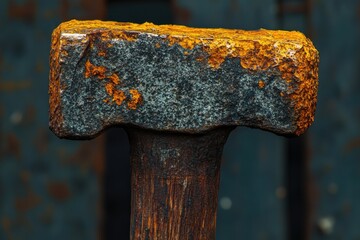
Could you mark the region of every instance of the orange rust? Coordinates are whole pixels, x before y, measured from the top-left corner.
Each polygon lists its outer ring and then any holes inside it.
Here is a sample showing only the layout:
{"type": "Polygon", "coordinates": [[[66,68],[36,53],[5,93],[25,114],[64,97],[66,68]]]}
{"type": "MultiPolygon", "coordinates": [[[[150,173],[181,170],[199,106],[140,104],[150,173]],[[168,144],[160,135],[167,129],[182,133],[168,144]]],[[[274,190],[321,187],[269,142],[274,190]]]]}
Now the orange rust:
{"type": "Polygon", "coordinates": [[[160,43],[156,43],[155,46],[156,48],[160,48],[161,44],[160,46],[160,43]]]}
{"type": "MultiPolygon", "coordinates": [[[[117,74],[114,73],[109,76],[106,75],[106,68],[101,66],[96,66],[92,64],[91,64],[89,60],[87,60],[85,66],[85,77],[87,78],[91,76],[97,76],[100,80],[104,79],[111,80],[105,84],[105,91],[106,91],[108,95],[112,97],[112,102],[114,102],[118,105],[120,106],[126,98],[124,91],[116,89],[116,85],[120,84],[120,79],[117,74]]],[[[137,106],[139,99],[138,101],[137,96],[135,96],[134,99],[129,102],[128,105],[130,109],[136,109],[136,104],[137,106]]],[[[106,99],[102,102],[108,103],[109,101],[110,100],[106,99]]],[[[131,89],[130,92],[131,94],[131,89]]]]}
{"type": "Polygon", "coordinates": [[[60,45],[60,39],[61,29],[56,27],[52,34],[51,43],[50,58],[49,91],[49,104],[50,122],[50,126],[56,126],[60,128],[61,124],[63,121],[63,116],[60,109],[60,83],[59,79],[60,69],[60,65],[59,58],[61,46],[60,45]]]}
{"type": "MultiPolygon", "coordinates": [[[[105,89],[108,95],[112,97],[112,101],[116,103],[117,105],[121,105],[126,98],[125,94],[122,90],[118,90],[115,88],[115,84],[112,82],[110,82],[105,85],[105,89]]],[[[108,103],[110,101],[108,100],[104,100],[104,102],[108,103]]]]}
{"type": "Polygon", "coordinates": [[[114,90],[113,95],[113,100],[116,104],[120,106],[126,98],[126,97],[123,91],[121,90],[114,90]]]}
{"type": "Polygon", "coordinates": [[[133,110],[137,109],[138,105],[142,103],[142,96],[138,90],[134,89],[130,89],[129,91],[131,95],[131,101],[127,102],[128,108],[133,110]]]}
{"type": "Polygon", "coordinates": [[[117,74],[113,73],[111,76],[107,77],[109,79],[113,82],[111,83],[118,84],[120,83],[120,79],[117,74]]]}
{"type": "Polygon", "coordinates": [[[261,89],[265,87],[265,82],[263,80],[259,80],[258,83],[259,88],[261,88],[261,89]]]}
{"type": "Polygon", "coordinates": [[[199,57],[197,57],[196,60],[200,62],[204,61],[205,59],[205,57],[201,56],[199,57]]]}
{"type": "Polygon", "coordinates": [[[296,52],[295,55],[296,59],[298,59],[293,78],[298,84],[298,86],[292,94],[290,94],[290,98],[294,100],[294,108],[297,115],[297,127],[296,134],[299,135],[303,133],[311,124],[314,120],[314,114],[316,107],[316,103],[318,87],[318,65],[319,59],[317,50],[314,48],[304,48],[304,50],[296,52]]]}
{"type": "Polygon", "coordinates": [[[105,55],[107,54],[103,51],[99,51],[101,52],[98,52],[98,56],[103,57],[107,56],[105,55]]]}
{"type": "MultiPolygon", "coordinates": [[[[178,44],[186,49],[192,49],[198,45],[203,47],[210,54],[209,61],[210,66],[217,68],[224,61],[226,57],[237,57],[241,58],[242,66],[246,68],[255,69],[263,69],[275,64],[279,58],[288,57],[289,52],[296,50],[302,46],[313,47],[303,34],[299,32],[264,30],[251,31],[224,29],[216,29],[194,28],[176,25],[155,25],[151,23],[146,23],[142,24],[94,21],[79,21],[74,20],[60,24],[59,28],[64,29],[68,33],[83,33],[89,32],[93,29],[101,29],[102,33],[102,38],[107,40],[116,37],[128,41],[132,41],[136,40],[139,33],[147,33],[167,36],[168,45],[178,44]]],[[[156,47],[160,46],[157,42],[156,47]]]]}
{"type": "Polygon", "coordinates": [[[105,88],[105,89],[108,94],[108,95],[112,96],[114,92],[114,89],[115,87],[113,83],[106,83],[105,88]]]}
{"type": "Polygon", "coordinates": [[[92,64],[88,59],[85,64],[85,78],[88,78],[92,76],[96,76],[100,79],[104,79],[106,77],[105,72],[106,74],[106,68],[102,66],[96,66],[92,64]]]}
{"type": "Polygon", "coordinates": [[[68,56],[69,55],[67,51],[63,50],[62,49],[61,54],[64,56],[68,56]]]}

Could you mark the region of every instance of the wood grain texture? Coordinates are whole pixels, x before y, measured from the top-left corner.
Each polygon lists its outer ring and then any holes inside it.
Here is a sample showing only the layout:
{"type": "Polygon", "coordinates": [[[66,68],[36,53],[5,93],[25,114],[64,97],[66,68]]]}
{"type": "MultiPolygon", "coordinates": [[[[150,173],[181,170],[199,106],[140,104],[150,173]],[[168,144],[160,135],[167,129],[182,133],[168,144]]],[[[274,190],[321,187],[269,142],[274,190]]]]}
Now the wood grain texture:
{"type": "Polygon", "coordinates": [[[223,146],[232,128],[223,128],[210,131],[205,134],[186,134],[159,132],[137,129],[127,129],[132,149],[131,155],[132,175],[131,226],[130,232],[132,240],[146,240],[155,239],[159,240],[196,239],[215,239],[216,218],[220,165],[223,146]]]}

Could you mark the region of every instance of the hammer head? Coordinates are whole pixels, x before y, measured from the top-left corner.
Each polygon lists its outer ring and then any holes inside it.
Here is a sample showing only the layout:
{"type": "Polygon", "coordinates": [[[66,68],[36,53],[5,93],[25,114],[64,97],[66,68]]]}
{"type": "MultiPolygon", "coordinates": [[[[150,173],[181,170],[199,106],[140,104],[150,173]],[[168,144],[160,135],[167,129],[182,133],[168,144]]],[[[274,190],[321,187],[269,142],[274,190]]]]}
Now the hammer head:
{"type": "Polygon", "coordinates": [[[62,24],[53,31],[50,59],[50,127],[57,136],[67,138],[92,138],[106,127],[116,125],[133,125],[148,129],[196,133],[223,126],[240,125],[263,129],[282,135],[301,135],[314,120],[318,83],[318,53],[309,39],[299,32],[275,31],[266,30],[250,31],[219,29],[200,29],[171,25],[156,26],[150,23],[139,24],[93,21],[79,21],[73,20],[62,24]]]}

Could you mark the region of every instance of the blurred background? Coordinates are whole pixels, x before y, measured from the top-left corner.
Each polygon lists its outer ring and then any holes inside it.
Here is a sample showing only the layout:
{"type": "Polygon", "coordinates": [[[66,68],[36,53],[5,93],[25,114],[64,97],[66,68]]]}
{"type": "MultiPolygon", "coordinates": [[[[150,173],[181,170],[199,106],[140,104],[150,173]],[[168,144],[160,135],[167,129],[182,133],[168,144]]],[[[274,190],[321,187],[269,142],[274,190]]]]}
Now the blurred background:
{"type": "Polygon", "coordinates": [[[358,0],[148,0],[0,0],[0,239],[18,240],[31,239],[129,239],[130,185],[129,147],[127,137],[122,129],[110,129],[103,135],[91,141],[79,141],[59,140],[48,128],[48,61],[51,31],[61,22],[71,19],[96,19],[137,22],[174,23],[197,27],[216,27],[248,29],[282,29],[303,31],[313,42],[320,53],[319,95],[315,122],[306,135],[295,139],[288,139],[258,130],[238,127],[231,135],[225,147],[222,167],[217,226],[217,240],[252,239],[266,240],[299,239],[329,239],[360,240],[360,4],[358,0]]]}

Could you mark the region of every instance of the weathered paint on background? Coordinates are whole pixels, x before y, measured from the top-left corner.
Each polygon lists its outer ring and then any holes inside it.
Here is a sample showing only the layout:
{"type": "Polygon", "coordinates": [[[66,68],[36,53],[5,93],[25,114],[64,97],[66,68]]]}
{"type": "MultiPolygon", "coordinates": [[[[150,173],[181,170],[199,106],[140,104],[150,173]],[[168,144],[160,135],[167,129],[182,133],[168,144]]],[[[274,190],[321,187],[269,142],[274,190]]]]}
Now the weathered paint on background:
{"type": "Polygon", "coordinates": [[[74,16],[83,17],[101,17],[101,2],[96,3],[91,1],[98,9],[85,8],[89,1],[80,0],[74,1],[58,0],[54,1],[40,0],[27,0],[19,1],[0,1],[0,145],[0,239],[37,239],[96,239],[101,217],[99,206],[101,199],[99,182],[103,172],[103,142],[101,138],[92,141],[80,142],[60,140],[48,130],[48,87],[50,36],[53,29],[61,22],[74,16]]]}

